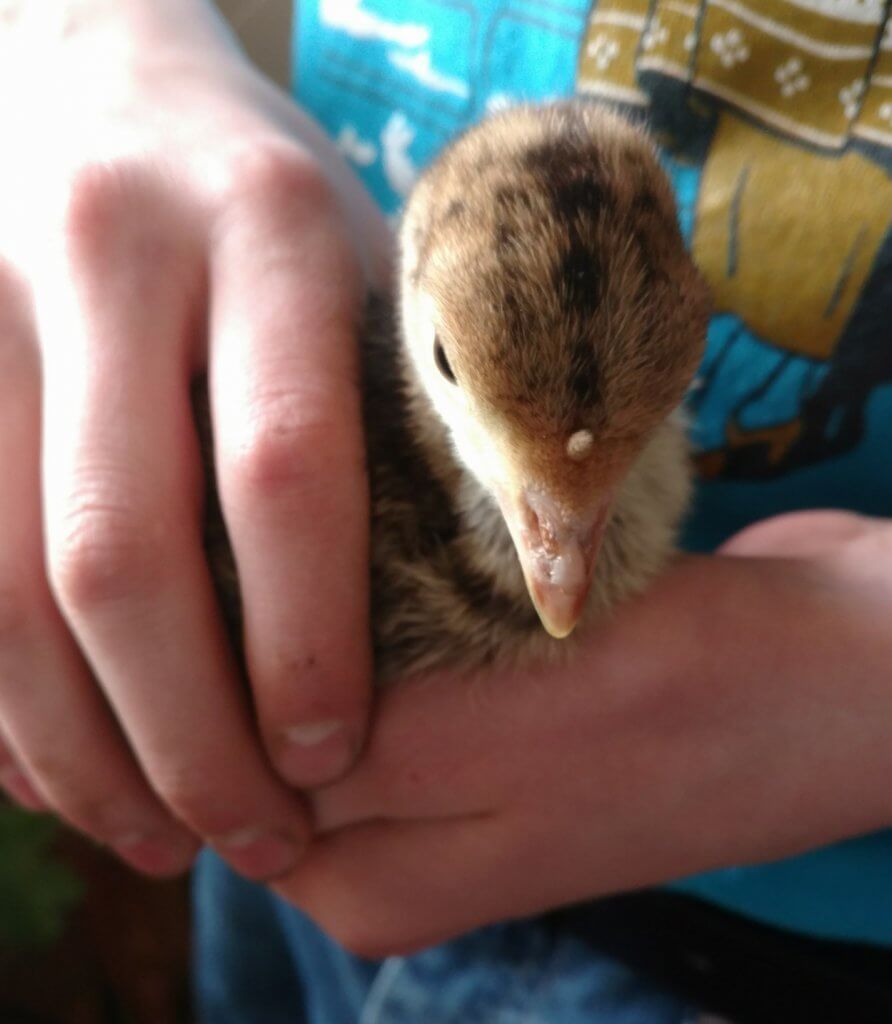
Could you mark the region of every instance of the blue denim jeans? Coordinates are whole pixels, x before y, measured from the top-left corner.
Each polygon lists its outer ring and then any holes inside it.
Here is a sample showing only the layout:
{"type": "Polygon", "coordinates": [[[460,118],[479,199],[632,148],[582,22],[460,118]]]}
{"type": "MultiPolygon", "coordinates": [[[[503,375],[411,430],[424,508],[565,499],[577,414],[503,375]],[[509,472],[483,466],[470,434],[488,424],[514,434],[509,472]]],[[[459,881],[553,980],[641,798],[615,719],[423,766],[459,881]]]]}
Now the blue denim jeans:
{"type": "Polygon", "coordinates": [[[240,879],[212,854],[204,853],[194,876],[197,1007],[201,1024],[584,1024],[695,1024],[698,1011],[579,938],[535,920],[495,925],[410,957],[393,957],[380,962],[365,961],[344,951],[300,913],[261,887],[240,879]]]}

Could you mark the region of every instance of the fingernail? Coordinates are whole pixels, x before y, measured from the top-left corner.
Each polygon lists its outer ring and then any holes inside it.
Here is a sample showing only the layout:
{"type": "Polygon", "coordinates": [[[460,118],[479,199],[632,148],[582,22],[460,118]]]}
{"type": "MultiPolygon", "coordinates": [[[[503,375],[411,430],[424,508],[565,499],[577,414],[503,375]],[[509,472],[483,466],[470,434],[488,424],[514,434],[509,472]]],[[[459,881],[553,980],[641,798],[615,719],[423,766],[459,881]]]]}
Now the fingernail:
{"type": "Polygon", "coordinates": [[[296,864],[300,851],[296,843],[283,834],[257,827],[248,827],[212,840],[212,845],[236,871],[252,878],[269,879],[285,874],[296,864]]]}
{"type": "Polygon", "coordinates": [[[307,787],[329,782],[347,770],[354,758],[354,745],[343,721],[336,720],[326,720],[293,726],[283,732],[284,741],[279,750],[278,765],[285,778],[293,784],[307,787]]]}
{"type": "Polygon", "coordinates": [[[178,874],[188,869],[195,856],[197,844],[190,840],[178,842],[151,836],[141,832],[132,832],[113,841],[110,846],[122,859],[138,870],[151,875],[166,876],[178,874]]]}
{"type": "Polygon", "coordinates": [[[336,720],[327,720],[295,726],[285,731],[286,735],[291,742],[301,747],[315,747],[342,731],[344,727],[343,722],[336,720]]]}
{"type": "Polygon", "coordinates": [[[0,769],[0,784],[16,802],[26,809],[35,812],[46,811],[48,807],[45,801],[37,792],[25,775],[16,767],[8,765],[0,769]]]}

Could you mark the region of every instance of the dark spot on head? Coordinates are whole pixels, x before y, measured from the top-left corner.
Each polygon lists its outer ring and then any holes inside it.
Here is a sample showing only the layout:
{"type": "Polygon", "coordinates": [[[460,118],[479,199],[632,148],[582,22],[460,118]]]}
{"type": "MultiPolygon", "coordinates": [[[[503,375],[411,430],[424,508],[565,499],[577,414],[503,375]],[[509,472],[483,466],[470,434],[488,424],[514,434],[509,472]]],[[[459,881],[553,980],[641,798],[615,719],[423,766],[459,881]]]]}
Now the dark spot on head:
{"type": "Polygon", "coordinates": [[[605,199],[605,192],[602,186],[602,174],[597,153],[592,146],[584,141],[571,138],[548,139],[529,150],[524,159],[525,169],[534,177],[548,196],[556,216],[568,223],[583,217],[596,215],[605,199]]]}
{"type": "Polygon", "coordinates": [[[632,201],[632,213],[636,215],[648,216],[661,213],[661,206],[656,196],[650,189],[643,189],[635,195],[632,201]]]}
{"type": "Polygon", "coordinates": [[[523,164],[529,172],[538,176],[549,177],[557,173],[562,173],[577,154],[577,148],[568,137],[562,135],[548,138],[535,145],[529,147],[523,157],[523,164]]]}
{"type": "Polygon", "coordinates": [[[474,172],[477,174],[482,174],[492,167],[495,161],[494,156],[491,150],[487,148],[480,152],[473,165],[474,172]]]}
{"type": "Polygon", "coordinates": [[[597,215],[604,199],[603,192],[598,182],[584,175],[560,184],[554,183],[550,190],[551,203],[556,216],[568,223],[574,223],[583,218],[591,218],[597,215]]]}
{"type": "Polygon", "coordinates": [[[597,358],[594,346],[590,338],[583,334],[578,339],[573,348],[568,384],[570,394],[575,403],[584,408],[590,408],[597,401],[599,394],[599,379],[597,358]]]}
{"type": "Polygon", "coordinates": [[[569,310],[583,317],[588,317],[594,314],[598,307],[601,296],[601,267],[597,254],[591,247],[586,245],[577,231],[571,231],[569,243],[566,249],[561,253],[554,266],[554,284],[557,291],[566,298],[569,310]]]}
{"type": "Polygon", "coordinates": [[[520,348],[524,343],[525,333],[525,317],[521,302],[512,288],[503,289],[501,296],[501,306],[506,328],[507,340],[514,349],[520,348]]]}
{"type": "Polygon", "coordinates": [[[467,212],[467,205],[462,199],[453,199],[447,206],[443,215],[443,222],[461,217],[467,212]]]}
{"type": "Polygon", "coordinates": [[[513,245],[518,237],[517,228],[505,220],[500,220],[496,225],[495,231],[496,237],[496,245],[498,253],[503,253],[513,245]]]}
{"type": "Polygon", "coordinates": [[[494,197],[497,208],[503,212],[515,213],[521,210],[532,210],[533,203],[528,189],[515,185],[501,185],[496,189],[494,197]]]}

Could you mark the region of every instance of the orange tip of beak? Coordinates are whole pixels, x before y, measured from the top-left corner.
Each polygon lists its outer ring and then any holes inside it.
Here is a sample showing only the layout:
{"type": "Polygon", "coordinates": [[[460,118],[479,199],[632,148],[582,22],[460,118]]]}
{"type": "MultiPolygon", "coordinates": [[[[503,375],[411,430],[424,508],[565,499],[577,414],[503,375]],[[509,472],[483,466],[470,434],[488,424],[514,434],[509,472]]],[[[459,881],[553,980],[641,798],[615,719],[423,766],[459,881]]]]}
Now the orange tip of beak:
{"type": "Polygon", "coordinates": [[[534,605],[544,628],[554,639],[564,639],[572,633],[584,609],[590,588],[590,577],[580,586],[570,590],[537,580],[528,580],[528,588],[534,605]]]}

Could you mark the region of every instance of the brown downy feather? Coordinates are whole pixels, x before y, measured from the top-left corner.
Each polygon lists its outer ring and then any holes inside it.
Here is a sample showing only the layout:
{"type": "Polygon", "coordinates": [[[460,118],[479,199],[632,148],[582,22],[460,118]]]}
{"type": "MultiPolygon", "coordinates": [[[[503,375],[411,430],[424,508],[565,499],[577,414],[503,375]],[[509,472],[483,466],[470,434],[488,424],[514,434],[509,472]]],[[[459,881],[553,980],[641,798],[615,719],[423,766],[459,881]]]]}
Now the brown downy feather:
{"type": "MultiPolygon", "coordinates": [[[[449,342],[448,359],[468,400],[466,416],[479,416],[508,457],[571,504],[610,487],[614,496],[582,624],[644,586],[667,564],[689,495],[690,477],[683,423],[676,410],[700,357],[707,314],[706,292],[679,238],[670,188],[643,133],[597,108],[577,102],[517,109],[484,123],[453,144],[423,176],[410,199],[402,229],[402,328],[391,301],[373,296],[360,337],[371,496],[371,608],[377,683],[446,664],[465,668],[567,650],[568,643],[546,637],[528,595],[514,545],[494,498],[456,452],[453,436],[429,395],[430,383],[406,301],[416,295],[431,296],[449,342]]],[[[215,492],[211,484],[206,520],[208,556],[231,636],[238,646],[241,628],[238,583],[215,492]]],[[[196,411],[209,482],[212,478],[207,400],[203,387],[196,394],[196,411]]]]}

